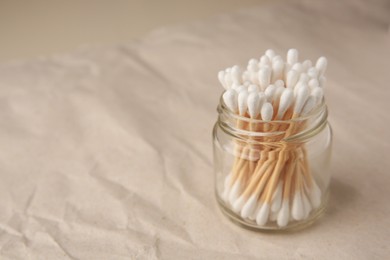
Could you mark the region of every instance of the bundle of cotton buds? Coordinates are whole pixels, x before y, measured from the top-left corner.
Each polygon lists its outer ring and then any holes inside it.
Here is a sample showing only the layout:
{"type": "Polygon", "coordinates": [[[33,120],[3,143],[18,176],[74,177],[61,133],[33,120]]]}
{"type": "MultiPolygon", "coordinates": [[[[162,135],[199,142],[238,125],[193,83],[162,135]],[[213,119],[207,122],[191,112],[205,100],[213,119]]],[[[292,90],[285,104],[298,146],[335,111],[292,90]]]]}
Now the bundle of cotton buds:
{"type": "MultiPolygon", "coordinates": [[[[249,60],[247,67],[243,69],[236,65],[218,73],[218,79],[226,90],[223,95],[224,104],[232,112],[242,117],[253,119],[254,123],[243,120],[237,120],[237,128],[253,131],[269,132],[282,131],[282,135],[270,139],[262,138],[262,142],[272,141],[276,142],[298,133],[304,127],[303,123],[297,123],[293,120],[308,115],[320,105],[323,99],[327,61],[326,57],[320,57],[314,65],[309,59],[302,62],[298,61],[298,52],[295,48],[287,51],[286,61],[269,48],[259,60],[255,59],[249,60]],[[291,122],[286,125],[274,123],[282,121],[291,122]]],[[[322,193],[311,173],[308,164],[307,155],[304,144],[299,146],[274,148],[250,144],[241,145],[237,142],[236,157],[230,173],[226,178],[222,197],[228,207],[246,220],[254,221],[258,226],[265,226],[271,223],[275,223],[280,227],[286,227],[290,221],[300,221],[308,218],[311,213],[321,205],[322,199],[322,193]]]]}

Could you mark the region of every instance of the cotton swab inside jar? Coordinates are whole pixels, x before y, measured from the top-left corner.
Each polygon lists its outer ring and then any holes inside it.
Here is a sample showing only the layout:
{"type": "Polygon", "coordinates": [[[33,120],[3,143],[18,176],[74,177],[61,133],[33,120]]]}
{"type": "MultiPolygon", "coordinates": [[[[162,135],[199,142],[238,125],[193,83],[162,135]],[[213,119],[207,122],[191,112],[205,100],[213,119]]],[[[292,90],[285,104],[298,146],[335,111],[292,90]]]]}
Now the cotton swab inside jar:
{"type": "Polygon", "coordinates": [[[282,119],[285,113],[292,103],[293,101],[293,91],[290,89],[284,89],[280,98],[278,113],[276,118],[280,120],[281,119],[282,119]]]}
{"type": "Polygon", "coordinates": [[[225,103],[232,112],[236,113],[238,108],[237,98],[237,94],[235,90],[231,89],[228,89],[223,95],[223,99],[225,103]]]}
{"type": "Polygon", "coordinates": [[[272,101],[277,89],[278,88],[274,85],[270,85],[265,89],[264,93],[267,100],[267,101],[271,102],[272,101]]]}
{"type": "Polygon", "coordinates": [[[274,81],[281,79],[283,77],[284,63],[282,60],[276,60],[272,62],[272,82],[276,82],[274,81]]]}
{"type": "MultiPolygon", "coordinates": [[[[299,63],[299,52],[295,49],[288,50],[286,61],[273,50],[269,49],[258,59],[249,60],[245,70],[236,65],[218,72],[218,80],[225,89],[222,99],[226,106],[231,112],[249,120],[250,121],[237,120],[237,127],[247,131],[254,132],[261,131],[265,133],[272,131],[280,131],[284,134],[280,140],[293,135],[305,126],[302,122],[293,122],[286,124],[274,124],[273,120],[280,122],[292,120],[307,115],[320,105],[323,99],[327,61],[325,57],[320,57],[314,65],[309,59],[299,63]]],[[[280,227],[286,227],[290,221],[300,221],[309,217],[311,213],[320,206],[322,199],[322,193],[316,181],[311,175],[308,165],[304,146],[294,149],[287,147],[276,149],[267,146],[258,152],[259,145],[237,143],[236,152],[236,159],[232,168],[232,172],[226,177],[223,185],[224,189],[222,197],[232,210],[243,218],[253,221],[259,226],[264,226],[271,221],[280,227]]],[[[267,136],[258,139],[267,143],[267,136]]],[[[253,141],[259,141],[254,138],[249,139],[253,141]]]]}
{"type": "Polygon", "coordinates": [[[275,57],[276,54],[274,50],[270,49],[269,49],[265,51],[265,55],[269,57],[271,60],[274,56],[275,57]]]}
{"type": "Polygon", "coordinates": [[[287,53],[287,63],[291,65],[296,64],[294,63],[298,62],[298,51],[295,49],[289,49],[287,53]]]}
{"type": "Polygon", "coordinates": [[[320,76],[323,76],[325,73],[327,66],[327,59],[324,57],[320,57],[317,61],[315,66],[317,70],[318,71],[320,76]]]}
{"type": "Polygon", "coordinates": [[[245,116],[245,113],[246,115],[248,104],[247,106],[248,92],[249,91],[243,90],[239,92],[238,97],[238,107],[239,115],[241,116],[245,116]]]}
{"type": "Polygon", "coordinates": [[[286,86],[289,88],[293,88],[296,84],[297,83],[299,78],[299,74],[298,72],[294,70],[290,70],[287,74],[286,82],[286,86]]]}
{"type": "Polygon", "coordinates": [[[260,87],[261,90],[264,91],[266,87],[270,84],[271,78],[271,71],[269,67],[268,66],[266,67],[261,68],[258,74],[258,79],[260,87]]]}
{"type": "Polygon", "coordinates": [[[259,63],[259,67],[270,66],[271,62],[271,60],[268,56],[264,55],[262,56],[261,57],[259,63]]]}
{"type": "Polygon", "coordinates": [[[312,68],[312,62],[310,60],[306,60],[302,62],[303,71],[306,72],[307,72],[307,71],[311,66],[312,68]]]}

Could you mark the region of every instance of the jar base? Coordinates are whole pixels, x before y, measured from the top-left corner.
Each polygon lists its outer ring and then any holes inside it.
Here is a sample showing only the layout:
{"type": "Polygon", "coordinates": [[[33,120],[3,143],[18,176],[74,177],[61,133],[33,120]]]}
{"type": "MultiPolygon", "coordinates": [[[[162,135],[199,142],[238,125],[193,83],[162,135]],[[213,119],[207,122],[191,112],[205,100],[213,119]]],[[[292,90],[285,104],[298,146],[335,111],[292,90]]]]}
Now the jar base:
{"type": "Polygon", "coordinates": [[[320,207],[310,214],[307,219],[300,221],[293,221],[285,227],[280,227],[274,222],[265,226],[261,226],[257,225],[255,221],[247,220],[242,218],[230,209],[222,199],[216,194],[217,201],[220,209],[225,216],[231,221],[235,224],[244,228],[254,231],[267,233],[282,232],[292,232],[301,230],[313,224],[318,219],[322,216],[325,211],[328,200],[328,193],[326,193],[320,207]]]}

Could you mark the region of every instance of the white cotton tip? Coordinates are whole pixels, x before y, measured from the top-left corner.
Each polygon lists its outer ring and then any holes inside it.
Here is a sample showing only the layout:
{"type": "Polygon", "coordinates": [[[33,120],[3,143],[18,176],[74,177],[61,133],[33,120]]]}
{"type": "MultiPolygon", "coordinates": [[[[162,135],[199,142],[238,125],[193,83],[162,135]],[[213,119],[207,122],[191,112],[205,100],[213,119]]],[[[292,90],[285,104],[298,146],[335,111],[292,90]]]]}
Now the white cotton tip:
{"type": "Polygon", "coordinates": [[[272,58],[276,56],[276,55],[275,51],[271,49],[267,49],[265,52],[265,55],[268,56],[269,59],[272,60],[272,58]]]}
{"type": "Polygon", "coordinates": [[[282,204],[282,206],[280,210],[279,211],[277,219],[277,223],[279,227],[283,227],[287,226],[290,217],[289,200],[285,199],[282,204]]]}
{"type": "Polygon", "coordinates": [[[269,217],[270,207],[268,203],[263,203],[256,217],[256,221],[257,225],[262,226],[264,226],[267,222],[269,217]]]}
{"type": "Polygon", "coordinates": [[[287,109],[289,108],[293,101],[294,96],[293,95],[293,91],[290,89],[284,89],[282,94],[281,95],[280,99],[278,112],[277,117],[278,119],[282,119],[287,109]]]}
{"type": "Polygon", "coordinates": [[[270,102],[272,101],[277,88],[276,86],[271,84],[272,85],[270,85],[265,89],[264,93],[267,101],[270,102]]]}
{"type": "Polygon", "coordinates": [[[258,94],[258,93],[253,92],[249,94],[247,101],[248,107],[248,111],[251,118],[255,118],[258,116],[260,108],[260,98],[258,94]]]}
{"type": "Polygon", "coordinates": [[[244,71],[242,75],[242,79],[244,83],[246,82],[250,82],[250,72],[246,70],[247,71],[244,71]]]}
{"type": "Polygon", "coordinates": [[[317,69],[315,67],[311,67],[307,72],[308,76],[311,78],[318,78],[319,74],[317,69]]]}
{"type": "Polygon", "coordinates": [[[250,86],[249,84],[248,91],[249,92],[258,92],[259,91],[259,87],[257,85],[253,84],[251,84],[250,86]]]}
{"type": "Polygon", "coordinates": [[[310,79],[310,77],[305,73],[301,73],[299,77],[298,83],[299,82],[300,82],[308,84],[308,83],[310,79]]]}
{"type": "Polygon", "coordinates": [[[319,87],[319,82],[317,78],[313,78],[309,80],[308,84],[311,89],[318,87],[319,87]]]}
{"type": "Polygon", "coordinates": [[[247,91],[245,90],[241,91],[240,91],[238,95],[238,107],[239,115],[244,116],[246,114],[247,110],[247,103],[248,95],[249,95],[247,91]]]}
{"type": "Polygon", "coordinates": [[[235,82],[233,82],[232,86],[231,84],[231,89],[232,89],[236,90],[237,93],[237,90],[241,85],[239,83],[235,82]]]}
{"type": "Polygon", "coordinates": [[[266,66],[270,66],[271,64],[271,60],[268,56],[264,55],[262,56],[261,57],[259,62],[259,66],[261,67],[266,66]]]}
{"type": "Polygon", "coordinates": [[[264,92],[258,92],[259,100],[259,114],[261,111],[261,109],[264,103],[268,101],[267,100],[264,92]]]}
{"type": "Polygon", "coordinates": [[[255,210],[257,205],[257,197],[256,195],[252,195],[246,202],[242,207],[241,212],[241,217],[245,219],[251,216],[255,210]]]}
{"type": "Polygon", "coordinates": [[[279,181],[276,191],[274,193],[272,200],[271,208],[271,212],[278,212],[281,206],[282,202],[283,185],[282,181],[279,181]]]}
{"type": "Polygon", "coordinates": [[[298,62],[294,64],[291,69],[294,70],[299,74],[301,74],[303,71],[303,67],[301,63],[298,62]]]}
{"type": "Polygon", "coordinates": [[[313,88],[311,92],[311,96],[317,97],[316,98],[316,102],[319,103],[320,103],[324,95],[323,89],[320,87],[317,87],[313,88]]]}
{"type": "Polygon", "coordinates": [[[314,180],[313,179],[312,186],[312,187],[310,191],[310,201],[313,208],[314,209],[318,208],[321,204],[321,191],[320,189],[314,180]]]}
{"type": "Polygon", "coordinates": [[[307,197],[305,193],[306,192],[302,192],[302,198],[304,209],[304,219],[306,219],[309,215],[312,209],[311,205],[308,198],[307,197]]]}
{"type": "Polygon", "coordinates": [[[302,116],[304,116],[308,114],[313,110],[317,103],[317,98],[311,95],[307,98],[307,99],[304,106],[303,107],[301,113],[302,116]]]}
{"type": "Polygon", "coordinates": [[[277,220],[278,212],[273,212],[271,211],[270,213],[269,220],[274,222],[275,221],[277,220]]]}
{"type": "Polygon", "coordinates": [[[304,72],[308,72],[307,71],[311,66],[312,68],[312,62],[309,60],[304,60],[306,61],[302,62],[303,70],[304,72]]]}
{"type": "Polygon", "coordinates": [[[281,96],[285,89],[284,87],[278,86],[276,90],[273,98],[273,102],[275,102],[276,100],[278,103],[281,96]]]}
{"type": "Polygon", "coordinates": [[[230,70],[231,73],[234,74],[238,72],[240,72],[240,67],[237,65],[235,65],[231,67],[230,70]]]}
{"type": "Polygon", "coordinates": [[[276,60],[276,61],[272,63],[272,79],[271,77],[272,82],[274,82],[282,78],[283,76],[284,66],[284,62],[281,60],[276,60]]]}
{"type": "Polygon", "coordinates": [[[251,72],[250,79],[251,83],[254,84],[259,84],[258,79],[258,72],[251,72]]]}
{"type": "Polygon", "coordinates": [[[231,89],[231,87],[233,83],[230,72],[230,70],[226,71],[225,69],[224,81],[226,85],[227,89],[231,89]]]}
{"type": "Polygon", "coordinates": [[[230,180],[231,176],[230,174],[225,177],[224,186],[224,190],[222,194],[222,199],[226,202],[228,202],[229,193],[230,189],[230,180]]]}
{"type": "Polygon", "coordinates": [[[225,81],[225,72],[226,71],[222,70],[218,72],[218,79],[222,86],[226,89],[228,89],[228,88],[225,81]]]}
{"type": "Polygon", "coordinates": [[[287,74],[286,79],[286,87],[289,88],[293,88],[296,84],[298,82],[299,76],[298,72],[294,70],[290,70],[287,74]]]}
{"type": "Polygon", "coordinates": [[[258,213],[262,205],[262,203],[257,203],[255,208],[252,213],[248,218],[253,221],[255,221],[258,213]]]}
{"type": "Polygon", "coordinates": [[[293,89],[294,95],[295,98],[297,95],[297,93],[300,87],[304,86],[302,85],[307,85],[306,83],[298,81],[296,85],[295,85],[293,89]]]}
{"type": "Polygon", "coordinates": [[[280,79],[276,81],[275,80],[274,85],[277,87],[283,87],[284,89],[285,85],[285,82],[282,80],[280,79]]]}
{"type": "Polygon", "coordinates": [[[241,70],[238,65],[234,65],[231,69],[231,72],[230,72],[233,83],[241,83],[242,75],[241,70]]]}
{"type": "Polygon", "coordinates": [[[255,60],[256,62],[254,63],[249,63],[247,67],[247,69],[250,73],[255,72],[257,72],[259,68],[256,60],[255,60]]]}
{"type": "Polygon", "coordinates": [[[245,198],[242,196],[241,196],[233,203],[232,208],[234,212],[239,213],[241,210],[246,201],[245,202],[245,198]]]}
{"type": "Polygon", "coordinates": [[[291,70],[292,65],[291,65],[287,63],[285,63],[284,66],[283,77],[286,83],[287,77],[288,72],[291,70]]]}
{"type": "Polygon", "coordinates": [[[274,94],[273,97],[272,102],[274,106],[275,101],[276,102],[279,103],[280,98],[285,88],[280,86],[277,86],[274,94]]]}
{"type": "Polygon", "coordinates": [[[316,97],[318,103],[319,102],[322,100],[322,99],[324,95],[324,92],[322,88],[320,87],[314,87],[311,91],[311,95],[315,97],[316,97]]]}
{"type": "Polygon", "coordinates": [[[321,76],[319,79],[319,83],[320,87],[323,87],[321,88],[325,89],[326,81],[326,77],[325,76],[321,76]]]}
{"type": "Polygon", "coordinates": [[[234,203],[237,199],[239,195],[240,188],[241,184],[240,186],[240,182],[238,179],[233,185],[229,193],[229,195],[228,199],[231,205],[234,205],[234,203]]]}
{"type": "Polygon", "coordinates": [[[253,58],[248,61],[248,65],[256,65],[256,67],[259,62],[257,59],[253,58]]]}
{"type": "Polygon", "coordinates": [[[246,86],[242,85],[238,86],[238,87],[234,89],[237,93],[238,94],[243,91],[248,91],[248,88],[246,86]]]}
{"type": "Polygon", "coordinates": [[[258,74],[258,79],[260,86],[261,90],[264,91],[266,87],[270,84],[271,76],[271,69],[269,67],[265,67],[261,69],[260,70],[258,74]]]}
{"type": "Polygon", "coordinates": [[[327,59],[324,57],[320,57],[317,61],[315,66],[318,71],[320,76],[323,76],[325,74],[327,66],[327,59]]]}
{"type": "Polygon", "coordinates": [[[249,76],[249,80],[252,80],[253,74],[256,74],[259,69],[260,68],[256,65],[258,64],[249,64],[247,70],[248,68],[249,76]]]}
{"type": "Polygon", "coordinates": [[[237,94],[235,90],[231,89],[228,90],[227,89],[223,95],[223,98],[224,102],[229,109],[233,112],[236,113],[238,109],[237,98],[237,94]]]}
{"type": "Polygon", "coordinates": [[[278,61],[284,62],[282,57],[279,55],[277,55],[273,57],[271,61],[271,63],[274,63],[278,61]]]}
{"type": "Polygon", "coordinates": [[[295,49],[289,49],[287,53],[287,63],[291,65],[292,65],[298,62],[298,51],[295,49]]]}
{"type": "Polygon", "coordinates": [[[293,219],[298,221],[303,219],[305,213],[304,211],[302,199],[301,193],[298,190],[294,195],[291,212],[293,219]]]}
{"type": "Polygon", "coordinates": [[[295,114],[299,114],[301,111],[306,101],[310,94],[310,91],[308,86],[304,84],[303,84],[297,89],[297,93],[295,99],[294,109],[293,113],[295,114]]]}
{"type": "Polygon", "coordinates": [[[273,116],[273,107],[270,102],[266,102],[262,105],[261,110],[261,116],[262,120],[267,121],[271,121],[273,116]]]}

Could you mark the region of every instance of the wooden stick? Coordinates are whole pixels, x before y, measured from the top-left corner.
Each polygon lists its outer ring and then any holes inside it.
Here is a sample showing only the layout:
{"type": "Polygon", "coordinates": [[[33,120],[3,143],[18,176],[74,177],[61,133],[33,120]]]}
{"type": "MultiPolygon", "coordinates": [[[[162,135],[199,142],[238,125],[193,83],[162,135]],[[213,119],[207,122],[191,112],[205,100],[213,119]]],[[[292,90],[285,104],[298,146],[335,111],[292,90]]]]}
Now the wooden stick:
{"type": "Polygon", "coordinates": [[[285,163],[288,158],[287,157],[287,153],[284,148],[283,150],[279,152],[279,157],[274,170],[272,174],[271,182],[270,183],[271,187],[269,191],[267,192],[266,201],[264,202],[268,203],[271,200],[272,194],[274,191],[276,187],[277,181],[279,177],[281,171],[284,166],[285,163]]]}
{"type": "Polygon", "coordinates": [[[291,154],[291,156],[289,160],[290,161],[288,164],[287,171],[285,177],[283,195],[283,199],[289,199],[291,194],[290,193],[291,189],[292,179],[297,162],[296,161],[296,156],[293,154],[291,154]]]}
{"type": "Polygon", "coordinates": [[[246,145],[241,153],[238,163],[237,163],[233,166],[233,170],[232,171],[233,175],[230,181],[230,184],[233,185],[239,176],[239,172],[240,173],[242,168],[245,167],[247,160],[246,158],[249,152],[249,149],[246,145]]]}
{"type": "MultiPolygon", "coordinates": [[[[261,152],[260,150],[259,160],[257,162],[256,168],[254,170],[253,174],[251,176],[250,182],[254,181],[256,182],[258,181],[259,173],[260,175],[262,174],[259,170],[265,162],[269,159],[269,155],[270,155],[268,151],[262,150],[261,152]]],[[[250,185],[249,182],[248,185],[250,185]]]]}
{"type": "Polygon", "coordinates": [[[263,164],[262,165],[259,170],[253,178],[253,179],[250,183],[246,188],[243,194],[243,196],[249,197],[249,195],[252,195],[259,194],[264,187],[268,179],[272,172],[273,168],[273,164],[275,164],[275,153],[270,151],[270,155],[267,161],[263,164]]]}

